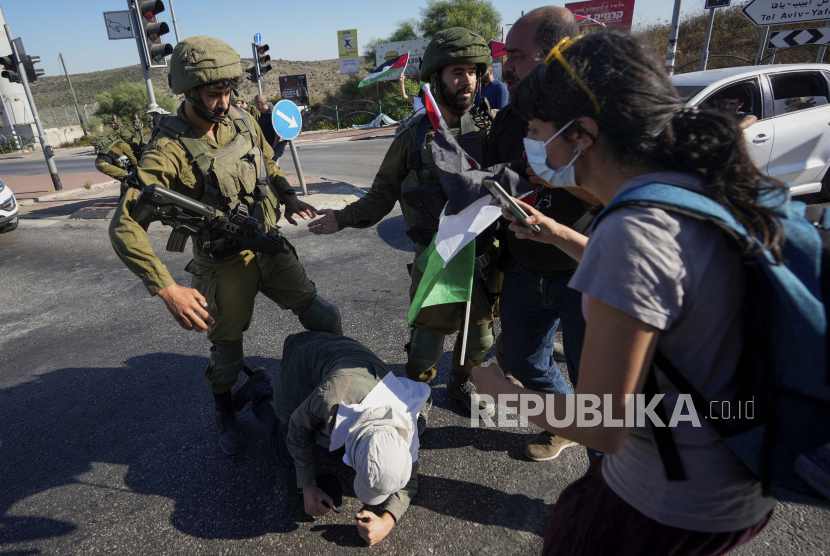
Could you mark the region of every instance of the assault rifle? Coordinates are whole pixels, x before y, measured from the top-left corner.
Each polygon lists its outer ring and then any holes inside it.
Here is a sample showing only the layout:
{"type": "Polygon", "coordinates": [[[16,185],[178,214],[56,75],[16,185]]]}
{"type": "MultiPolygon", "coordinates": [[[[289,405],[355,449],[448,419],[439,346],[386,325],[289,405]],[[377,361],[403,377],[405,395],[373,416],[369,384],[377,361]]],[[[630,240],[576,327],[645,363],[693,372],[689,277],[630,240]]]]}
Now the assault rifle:
{"type": "Polygon", "coordinates": [[[249,250],[266,254],[291,253],[280,236],[271,236],[258,229],[259,221],[249,215],[247,205],[241,203],[227,215],[213,208],[157,184],[153,184],[143,188],[129,215],[138,222],[158,221],[174,228],[167,242],[166,250],[174,252],[183,252],[188,237],[193,237],[193,241],[203,252],[215,260],[221,260],[244,250],[249,250]]]}

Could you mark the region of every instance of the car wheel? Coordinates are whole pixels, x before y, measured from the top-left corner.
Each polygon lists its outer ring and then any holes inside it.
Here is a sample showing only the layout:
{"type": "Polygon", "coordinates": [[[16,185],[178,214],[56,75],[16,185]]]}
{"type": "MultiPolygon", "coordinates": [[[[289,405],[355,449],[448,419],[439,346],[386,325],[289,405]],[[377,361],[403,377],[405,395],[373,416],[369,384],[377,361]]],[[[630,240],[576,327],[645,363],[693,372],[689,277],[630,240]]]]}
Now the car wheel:
{"type": "Polygon", "coordinates": [[[11,222],[0,229],[0,233],[4,233],[9,232],[14,230],[18,227],[19,219],[16,218],[13,222],[11,222]]]}
{"type": "Polygon", "coordinates": [[[830,170],[828,170],[822,179],[822,189],[816,194],[819,198],[825,201],[830,201],[830,170]]]}

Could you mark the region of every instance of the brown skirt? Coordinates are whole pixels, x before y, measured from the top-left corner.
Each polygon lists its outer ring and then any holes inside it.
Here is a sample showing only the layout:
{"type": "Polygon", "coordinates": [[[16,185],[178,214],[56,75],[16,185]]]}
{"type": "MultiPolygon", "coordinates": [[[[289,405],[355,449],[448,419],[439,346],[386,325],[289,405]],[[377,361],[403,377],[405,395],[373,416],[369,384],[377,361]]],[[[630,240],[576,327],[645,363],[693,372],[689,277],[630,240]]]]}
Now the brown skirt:
{"type": "Polygon", "coordinates": [[[649,518],[624,501],[607,485],[602,476],[601,468],[603,457],[598,457],[591,463],[586,474],[563,491],[558,500],[544,534],[543,556],[649,556],[718,556],[728,553],[747,542],[760,532],[770,519],[772,512],[754,526],[734,532],[720,533],[697,532],[668,526],[649,518]]]}

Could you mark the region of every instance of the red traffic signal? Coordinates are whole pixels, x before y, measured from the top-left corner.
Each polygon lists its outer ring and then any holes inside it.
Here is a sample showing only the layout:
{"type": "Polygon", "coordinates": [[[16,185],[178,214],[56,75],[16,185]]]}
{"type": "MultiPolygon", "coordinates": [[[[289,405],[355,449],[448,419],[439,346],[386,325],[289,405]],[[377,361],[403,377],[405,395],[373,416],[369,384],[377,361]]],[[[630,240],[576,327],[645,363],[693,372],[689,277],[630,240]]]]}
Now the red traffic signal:
{"type": "Polygon", "coordinates": [[[153,20],[157,15],[165,10],[162,0],[138,0],[137,5],[138,11],[141,17],[148,21],[153,20]]]}
{"type": "Polygon", "coordinates": [[[134,5],[137,14],[137,18],[141,28],[141,39],[146,56],[148,69],[155,67],[167,67],[166,59],[173,51],[173,46],[162,41],[162,36],[170,32],[167,23],[157,21],[157,15],[165,10],[163,2],[159,0],[135,0],[134,5]]]}

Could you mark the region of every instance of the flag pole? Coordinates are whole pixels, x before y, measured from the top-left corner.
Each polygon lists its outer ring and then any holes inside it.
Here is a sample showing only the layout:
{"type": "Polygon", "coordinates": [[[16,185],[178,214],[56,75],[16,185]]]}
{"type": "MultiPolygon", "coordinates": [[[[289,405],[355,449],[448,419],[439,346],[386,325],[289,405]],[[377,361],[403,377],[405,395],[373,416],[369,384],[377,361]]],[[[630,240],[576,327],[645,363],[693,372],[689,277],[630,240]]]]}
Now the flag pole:
{"type": "Polygon", "coordinates": [[[471,299],[466,302],[465,316],[464,319],[462,337],[462,345],[460,359],[460,364],[463,368],[466,358],[466,346],[469,329],[469,321],[471,306],[471,299]]]}

